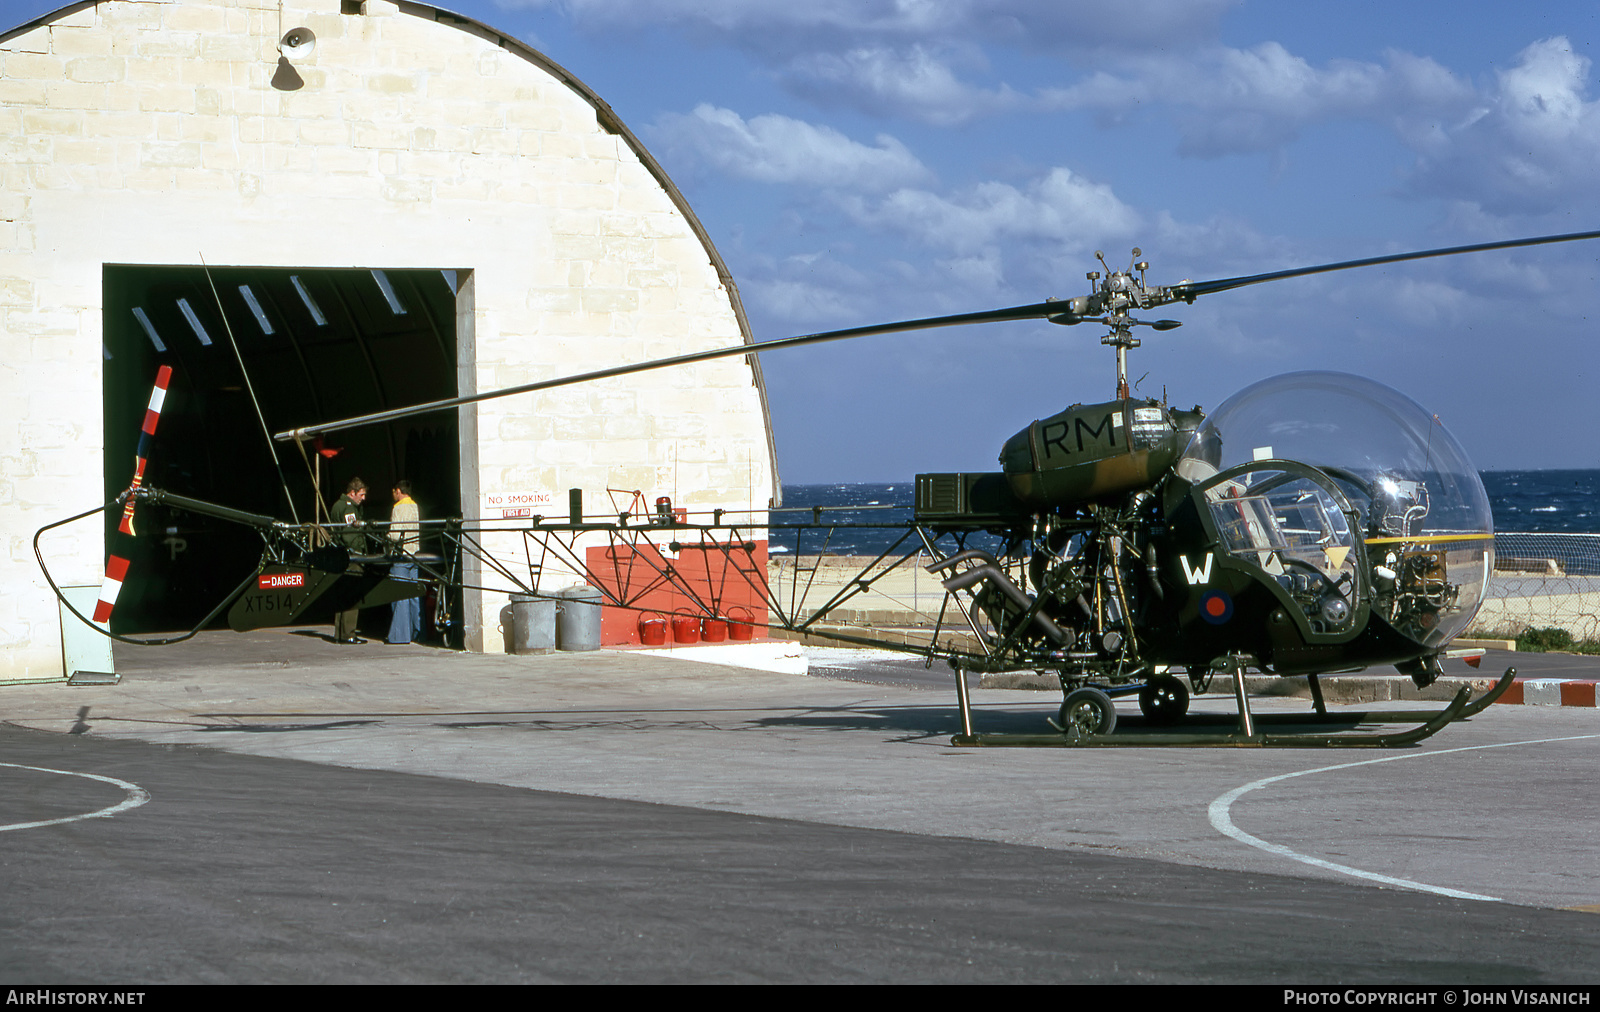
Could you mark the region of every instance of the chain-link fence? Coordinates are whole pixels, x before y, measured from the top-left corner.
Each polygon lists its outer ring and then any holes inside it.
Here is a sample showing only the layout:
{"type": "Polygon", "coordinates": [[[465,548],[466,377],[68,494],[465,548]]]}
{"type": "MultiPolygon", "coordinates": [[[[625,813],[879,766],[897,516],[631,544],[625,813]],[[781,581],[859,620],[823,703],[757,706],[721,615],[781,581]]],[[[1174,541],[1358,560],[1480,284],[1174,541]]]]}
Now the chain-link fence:
{"type": "Polygon", "coordinates": [[[1468,635],[1514,638],[1528,628],[1557,628],[1567,630],[1575,640],[1600,640],[1600,534],[1550,533],[1497,533],[1495,537],[1495,570],[1487,599],[1468,635]]]}

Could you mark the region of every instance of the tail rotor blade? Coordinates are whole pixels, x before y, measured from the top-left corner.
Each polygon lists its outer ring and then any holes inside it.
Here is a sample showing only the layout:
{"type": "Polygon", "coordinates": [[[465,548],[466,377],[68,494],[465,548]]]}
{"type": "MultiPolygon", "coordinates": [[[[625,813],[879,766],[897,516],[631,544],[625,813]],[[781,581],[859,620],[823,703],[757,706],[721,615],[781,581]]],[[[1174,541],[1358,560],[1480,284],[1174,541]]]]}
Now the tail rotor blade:
{"type": "MultiPolygon", "coordinates": [[[[173,370],[170,365],[162,365],[158,371],[142,424],[136,452],[136,466],[118,527],[120,534],[135,536],[134,513],[136,498],[133,494],[141,485],[173,370]]],[[[130,566],[130,559],[113,551],[108,557],[106,572],[93,617],[94,622],[102,624],[108,623],[130,566]]]]}
{"type": "Polygon", "coordinates": [[[113,609],[129,568],[129,559],[113,554],[108,559],[105,576],[93,616],[94,622],[103,624],[109,622],[113,609]]]}
{"type": "MultiPolygon", "coordinates": [[[[172,373],[172,366],[164,365],[159,369],[143,422],[136,453],[136,466],[129,492],[135,491],[141,486],[149,455],[172,373]]],[[[118,529],[122,533],[130,536],[135,534],[133,523],[135,499],[130,495],[126,502],[118,529]]]]}

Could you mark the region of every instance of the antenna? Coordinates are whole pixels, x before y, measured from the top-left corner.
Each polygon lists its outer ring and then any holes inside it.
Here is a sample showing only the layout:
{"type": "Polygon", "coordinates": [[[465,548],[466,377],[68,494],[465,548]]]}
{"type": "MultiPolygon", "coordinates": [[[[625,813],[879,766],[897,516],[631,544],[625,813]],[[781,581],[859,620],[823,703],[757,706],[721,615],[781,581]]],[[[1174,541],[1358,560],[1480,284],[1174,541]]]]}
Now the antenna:
{"type": "Polygon", "coordinates": [[[271,437],[271,431],[265,422],[261,407],[231,327],[228,317],[209,267],[201,253],[200,258],[205,275],[210,287],[230,345],[233,351],[263,434],[267,438],[268,448],[279,477],[284,496],[295,522],[300,522],[276,448],[271,437]]]}

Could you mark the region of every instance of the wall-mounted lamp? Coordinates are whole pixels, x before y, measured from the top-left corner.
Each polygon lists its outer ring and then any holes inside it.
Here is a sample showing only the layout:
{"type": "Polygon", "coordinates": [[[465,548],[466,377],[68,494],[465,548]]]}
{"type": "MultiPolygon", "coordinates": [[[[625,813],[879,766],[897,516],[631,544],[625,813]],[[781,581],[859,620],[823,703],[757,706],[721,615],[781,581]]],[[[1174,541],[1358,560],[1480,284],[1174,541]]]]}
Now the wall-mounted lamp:
{"type": "Polygon", "coordinates": [[[276,71],[270,83],[276,90],[287,91],[298,90],[304,86],[304,81],[291,63],[305,61],[315,52],[316,40],[314,33],[308,28],[301,27],[289,30],[282,36],[277,47],[280,54],[276,71]]]}
{"type": "Polygon", "coordinates": [[[290,30],[283,35],[278,45],[278,50],[284,57],[292,62],[297,62],[308,58],[314,53],[316,45],[316,37],[309,28],[299,27],[290,30]]]}

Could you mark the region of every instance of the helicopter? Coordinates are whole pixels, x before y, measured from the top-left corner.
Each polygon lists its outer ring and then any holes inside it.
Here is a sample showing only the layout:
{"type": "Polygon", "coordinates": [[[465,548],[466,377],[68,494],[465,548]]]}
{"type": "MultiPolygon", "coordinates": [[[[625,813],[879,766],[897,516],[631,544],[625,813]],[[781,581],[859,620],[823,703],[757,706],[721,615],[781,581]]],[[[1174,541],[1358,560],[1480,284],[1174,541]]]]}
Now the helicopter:
{"type": "MultiPolygon", "coordinates": [[[[715,359],[868,336],[959,325],[1039,319],[1062,325],[1099,324],[1116,357],[1116,396],[1040,418],[1002,443],[999,472],[917,475],[915,515],[907,529],[934,558],[928,565],[977,638],[976,649],[931,641],[917,647],[836,633],[833,638],[945,659],[955,670],[965,744],[984,743],[973,732],[963,672],[1052,672],[1064,691],[1053,743],[1105,743],[1117,725],[1113,696],[1135,693],[1150,724],[1175,724],[1187,715],[1191,687],[1202,692],[1221,671],[1233,675],[1241,729],[1224,744],[1338,744],[1336,737],[1257,734],[1242,684],[1246,667],[1309,679],[1318,714],[1324,712],[1317,676],[1390,664],[1423,688],[1438,679],[1451,642],[1466,629],[1486,595],[1493,566],[1493,527],[1486,492],[1464,449],[1425,408],[1378,381],[1335,372],[1294,373],[1253,384],[1209,412],[1131,395],[1127,353],[1142,344],[1134,329],[1172,330],[1182,323],[1132,315],[1236,288],[1314,274],[1427,258],[1597,238],[1593,231],[1418,251],[1211,281],[1153,285],[1137,247],[1125,267],[1112,267],[1098,250],[1089,294],[994,310],[866,326],[684,354],[287,430],[271,437],[301,447],[330,433],[491,399],[715,359]],[[968,545],[981,532],[994,550],[968,545]]],[[[207,621],[231,603],[230,624],[237,629],[289,624],[325,594],[368,605],[420,592],[363,571],[313,525],[290,524],[140,485],[139,477],[117,503],[151,502],[250,525],[267,544],[259,567],[207,621]]],[[[730,556],[748,544],[739,533],[774,524],[728,520],[720,509],[708,524],[666,515],[649,521],[677,547],[694,530],[730,556]]],[[[1492,693],[1468,705],[1468,689],[1419,729],[1399,735],[1345,736],[1347,744],[1395,744],[1412,741],[1485,706],[1511,682],[1509,670],[1492,693]]],[[[575,509],[568,524],[533,518],[532,531],[541,536],[625,530],[630,514],[596,525],[575,509]]],[[[779,614],[774,629],[813,631],[814,620],[779,614]]],[[[611,587],[607,603],[623,609],[639,605],[611,587]]],[[[878,576],[865,573],[855,581],[864,591],[878,576]]],[[[442,582],[453,575],[423,567],[442,582]]]]}

